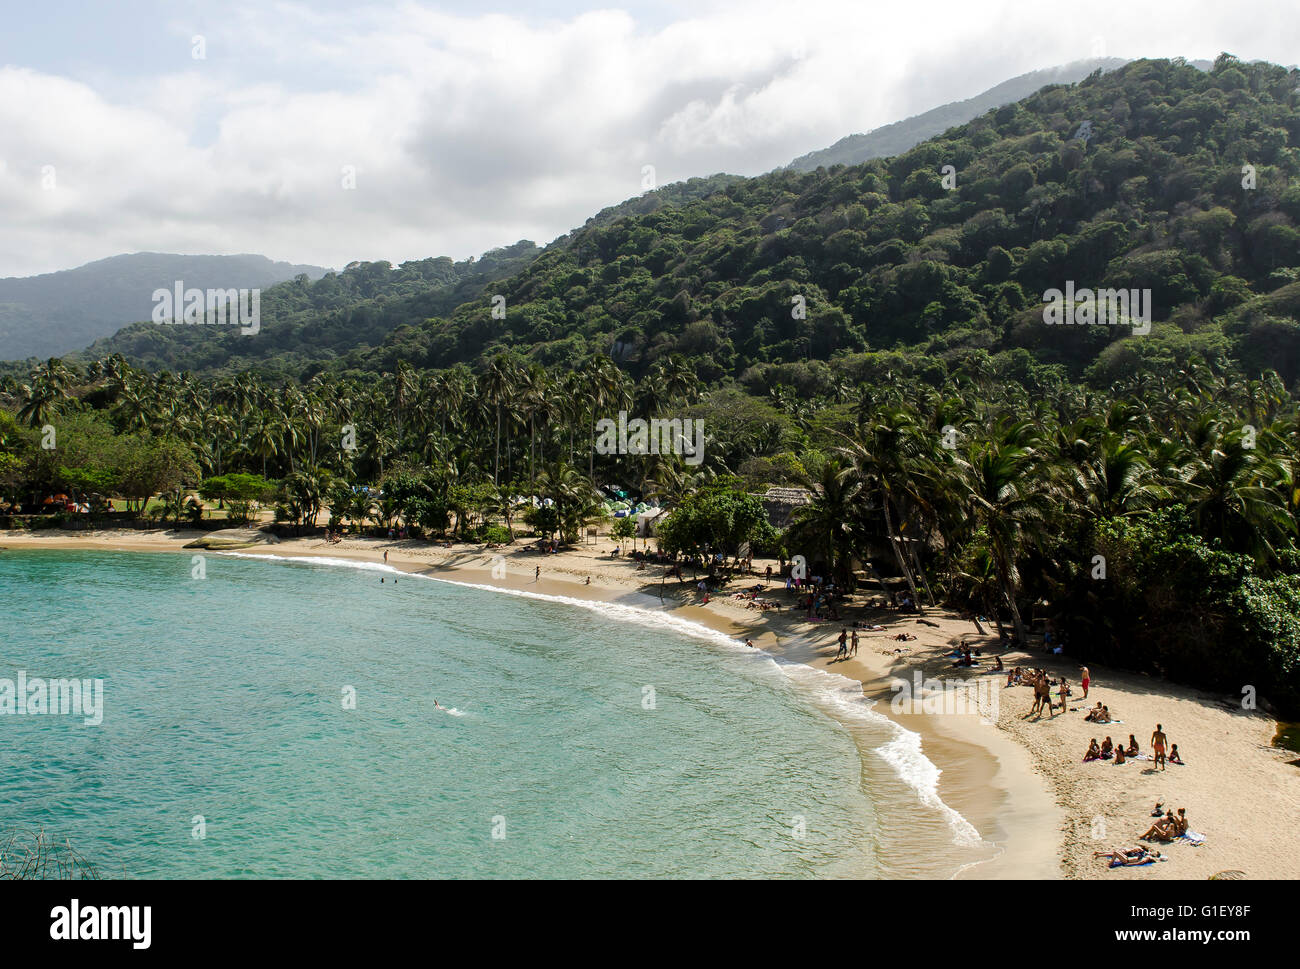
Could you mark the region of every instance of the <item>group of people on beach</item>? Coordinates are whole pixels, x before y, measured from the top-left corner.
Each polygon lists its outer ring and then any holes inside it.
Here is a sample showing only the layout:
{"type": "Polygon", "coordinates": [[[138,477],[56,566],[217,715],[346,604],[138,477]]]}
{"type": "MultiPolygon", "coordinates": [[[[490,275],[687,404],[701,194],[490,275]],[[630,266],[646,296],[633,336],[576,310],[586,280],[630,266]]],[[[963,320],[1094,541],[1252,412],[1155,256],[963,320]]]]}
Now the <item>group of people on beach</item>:
{"type": "MultiPolygon", "coordinates": [[[[1128,759],[1147,759],[1141,754],[1140,747],[1134,734],[1130,734],[1128,746],[1114,744],[1108,735],[1100,745],[1093,737],[1083,759],[1085,763],[1100,760],[1113,760],[1117,764],[1123,764],[1128,759]]],[[[1151,758],[1160,769],[1164,771],[1166,763],[1183,764],[1177,745],[1169,745],[1161,724],[1157,724],[1151,740],[1153,752],[1151,758]]]]}
{"type": "Polygon", "coordinates": [[[1189,828],[1185,808],[1179,808],[1176,816],[1172,808],[1161,817],[1161,809],[1164,805],[1157,804],[1151,815],[1159,819],[1144,834],[1140,836],[1140,840],[1168,842],[1187,835],[1189,828]]]}
{"type": "MultiPolygon", "coordinates": [[[[1026,717],[1048,713],[1049,717],[1054,717],[1058,704],[1061,712],[1065,712],[1072,691],[1065,677],[1052,678],[1047,670],[1039,668],[1031,670],[1015,666],[1007,675],[1006,688],[1021,685],[1029,685],[1033,687],[1035,696],[1033,705],[1026,717]],[[1059,704],[1052,700],[1052,688],[1055,687],[1059,704]]],[[[999,671],[1003,668],[999,662],[999,671]]]]}
{"type": "MultiPolygon", "coordinates": [[[[1188,838],[1190,830],[1185,808],[1179,808],[1176,813],[1171,809],[1162,813],[1164,805],[1157,803],[1151,815],[1157,819],[1138,840],[1171,843],[1180,838],[1188,838]]],[[[1093,858],[1106,858],[1110,868],[1140,866],[1168,859],[1159,850],[1142,845],[1138,845],[1133,848],[1094,852],[1093,858]]],[[[1191,840],[1199,840],[1201,836],[1191,832],[1191,840]]]]}
{"type": "Polygon", "coordinates": [[[780,604],[777,600],[764,598],[759,595],[765,588],[761,585],[756,585],[747,590],[743,590],[733,594],[732,598],[741,600],[746,602],[746,609],[765,611],[771,609],[780,609],[780,604]]]}

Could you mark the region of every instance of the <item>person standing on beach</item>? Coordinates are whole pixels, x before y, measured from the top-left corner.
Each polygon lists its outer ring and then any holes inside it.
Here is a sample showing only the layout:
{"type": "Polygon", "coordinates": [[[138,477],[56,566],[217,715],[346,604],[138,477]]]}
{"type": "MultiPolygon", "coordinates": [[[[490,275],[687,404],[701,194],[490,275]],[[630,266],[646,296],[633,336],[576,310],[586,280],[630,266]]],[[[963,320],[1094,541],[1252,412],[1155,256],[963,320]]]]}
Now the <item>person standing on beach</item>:
{"type": "Polygon", "coordinates": [[[849,655],[856,656],[859,648],[859,633],[855,627],[851,635],[851,651],[849,655]]]}
{"type": "Polygon", "coordinates": [[[1167,738],[1163,731],[1162,725],[1158,723],[1156,729],[1152,736],[1152,744],[1155,762],[1162,770],[1166,770],[1166,752],[1167,738]]]}
{"type": "Polygon", "coordinates": [[[383,560],[386,564],[388,560],[388,551],[389,550],[385,549],[383,555],[383,560]]]}
{"type": "Polygon", "coordinates": [[[535,581],[539,580],[540,576],[540,566],[535,567],[535,581]]]}
{"type": "Polygon", "coordinates": [[[1090,670],[1085,666],[1081,666],[1081,677],[1082,697],[1085,701],[1088,697],[1088,693],[1090,681],[1090,670]]]}
{"type": "Polygon", "coordinates": [[[843,629],[838,637],[838,649],[835,657],[838,661],[841,657],[847,658],[847,629],[843,629]]]}

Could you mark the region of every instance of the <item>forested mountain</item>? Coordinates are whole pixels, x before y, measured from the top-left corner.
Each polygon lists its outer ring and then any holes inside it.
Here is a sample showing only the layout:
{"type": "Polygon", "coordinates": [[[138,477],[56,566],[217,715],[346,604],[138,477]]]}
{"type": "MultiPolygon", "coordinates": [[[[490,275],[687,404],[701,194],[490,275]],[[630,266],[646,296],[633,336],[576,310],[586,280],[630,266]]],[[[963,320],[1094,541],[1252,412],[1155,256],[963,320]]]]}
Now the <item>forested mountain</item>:
{"type": "MultiPolygon", "coordinates": [[[[409,262],[394,267],[388,262],[353,263],[337,274],[294,279],[262,292],[262,327],[255,339],[221,328],[160,327],[147,321],[132,325],[72,356],[82,361],[118,354],[151,367],[223,374],[253,367],[268,373],[298,374],[330,366],[356,366],[399,325],[442,315],[485,292],[489,283],[518,273],[543,250],[528,240],[522,241],[458,263],[445,256],[409,262]]],[[[587,221],[586,226],[607,225],[629,215],[646,214],[698,199],[743,179],[738,176],[719,174],[660,187],[601,211],[587,221]]],[[[552,244],[563,245],[567,235],[552,244]]]]}
{"type": "Polygon", "coordinates": [[[297,280],[263,292],[263,329],[252,338],[220,328],[136,325],[90,349],[82,360],[118,353],[147,366],[208,373],[248,368],[295,374],[327,368],[391,371],[399,360],[425,368],[480,361],[501,348],[514,348],[543,363],[563,363],[606,352],[636,374],[670,353],[684,356],[708,379],[730,376],[761,381],[766,366],[842,358],[840,368],[861,364],[860,354],[888,349],[920,353],[931,367],[977,349],[1001,356],[1026,350],[1019,366],[1052,364],[1102,380],[1133,371],[1140,359],[1159,365],[1185,360],[1194,347],[1212,359],[1237,358],[1249,371],[1272,365],[1290,382],[1300,366],[1295,346],[1300,260],[1296,71],[1224,58],[1209,73],[1180,61],[1138,61],[997,109],[893,158],[805,173],[786,169],[748,180],[720,175],[665,187],[606,210],[544,250],[525,242],[462,264],[441,258],[402,265],[360,264],[310,285],[297,280]],[[1151,290],[1155,326],[1148,337],[1121,339],[1127,328],[1059,329],[1042,325],[1042,294],[1071,280],[1081,288],[1119,286],[1151,290]],[[492,314],[494,295],[504,296],[505,319],[492,314]]]}
{"type": "Polygon", "coordinates": [[[1076,377],[1090,370],[1100,379],[1183,361],[1194,348],[1212,358],[1237,357],[1249,369],[1277,367],[1289,384],[1297,375],[1297,315],[1300,310],[1300,118],[1296,71],[1223,57],[1209,74],[1180,61],[1138,61],[1072,86],[1050,87],[890,159],[811,173],[781,171],[734,183],[697,201],[578,230],[493,291],[506,296],[506,319],[493,319],[486,297],[458,307],[450,316],[403,327],[363,362],[372,369],[392,369],[398,359],[429,368],[476,361],[508,346],[544,363],[563,363],[602,351],[639,374],[656,359],[681,354],[707,379],[741,375],[771,363],[824,360],[884,349],[915,349],[932,366],[974,350],[1025,355],[1023,364],[1057,364],[1076,377]],[[1151,289],[1154,328],[1148,336],[1122,338],[1128,327],[1057,328],[1042,324],[1043,293],[1071,281],[1079,286],[1151,289]],[[953,166],[956,186],[945,188],[944,166],[953,166]]]}
{"type": "Polygon", "coordinates": [[[236,327],[136,323],[78,353],[73,359],[90,360],[119,354],[150,367],[211,373],[228,373],[252,368],[268,373],[296,375],[342,361],[354,365],[364,359],[372,346],[380,344],[397,325],[444,314],[481,292],[490,281],[518,272],[542,251],[527,240],[459,262],[443,257],[406,262],[395,268],[389,262],[357,262],[314,281],[302,275],[261,293],[261,328],[256,335],[242,335],[236,327]]]}
{"type": "Polygon", "coordinates": [[[10,360],[28,357],[47,357],[76,351],[134,321],[148,319],[153,308],[152,293],[159,288],[171,290],[178,280],[197,288],[265,288],[302,274],[317,279],[327,271],[321,267],[275,262],[261,255],[194,256],[139,252],[99,260],[74,269],[29,277],[0,278],[0,359],[10,360]]]}
{"type": "Polygon", "coordinates": [[[1020,100],[1049,85],[1076,83],[1098,70],[1112,70],[1126,63],[1125,59],[1098,57],[1030,72],[1005,81],[971,98],[943,105],[917,115],[874,129],[867,133],[846,136],[828,148],[806,154],[796,159],[787,168],[810,173],[820,167],[859,164],[869,160],[901,154],[925,140],[942,134],[950,128],[967,122],[990,110],[1020,100]]]}

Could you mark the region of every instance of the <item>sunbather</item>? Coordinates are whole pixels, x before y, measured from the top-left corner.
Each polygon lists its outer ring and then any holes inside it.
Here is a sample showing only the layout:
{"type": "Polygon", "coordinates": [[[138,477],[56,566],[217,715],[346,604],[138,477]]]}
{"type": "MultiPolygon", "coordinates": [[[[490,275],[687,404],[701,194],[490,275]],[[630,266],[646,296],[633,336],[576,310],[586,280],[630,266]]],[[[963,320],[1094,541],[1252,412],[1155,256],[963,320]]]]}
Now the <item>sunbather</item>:
{"type": "Polygon", "coordinates": [[[1172,841],[1179,833],[1178,823],[1171,809],[1166,815],[1154,824],[1141,836],[1141,840],[1154,840],[1164,842],[1172,841]]]}
{"type": "Polygon", "coordinates": [[[1109,867],[1134,866],[1142,865],[1152,861],[1165,860],[1159,851],[1140,846],[1132,849],[1122,850],[1113,850],[1109,852],[1094,852],[1094,858],[1103,857],[1109,859],[1109,867]]]}

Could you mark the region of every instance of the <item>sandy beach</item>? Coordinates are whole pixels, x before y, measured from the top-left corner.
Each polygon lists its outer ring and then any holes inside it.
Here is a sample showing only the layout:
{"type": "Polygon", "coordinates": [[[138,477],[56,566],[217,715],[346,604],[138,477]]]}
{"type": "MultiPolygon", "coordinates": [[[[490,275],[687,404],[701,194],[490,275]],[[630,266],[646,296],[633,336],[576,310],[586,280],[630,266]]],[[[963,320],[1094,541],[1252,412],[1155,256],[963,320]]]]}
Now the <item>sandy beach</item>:
{"type": "MultiPolygon", "coordinates": [[[[879,711],[921,735],[924,753],[940,769],[939,796],[1003,851],[997,858],[958,875],[982,878],[1115,878],[1206,879],[1221,871],[1241,871],[1249,878],[1300,878],[1300,845],[1278,834],[1300,805],[1300,771],[1296,754],[1271,746],[1278,724],[1262,712],[1242,710],[1240,700],[1093,665],[1088,704],[1082,702],[1077,662],[1040,652],[1000,651],[993,636],[980,636],[972,622],[934,608],[919,623],[915,616],[873,610],[860,595],[837,623],[814,623],[788,608],[792,595],[775,579],[765,594],[787,608],[761,612],[724,593],[702,606],[693,583],[663,578],[663,568],[609,555],[615,544],[607,538],[550,556],[523,550],[521,543],[502,549],[355,538],[331,546],[315,536],[242,551],[246,553],[381,560],[387,550],[389,566],[483,584],[661,608],[754,644],[774,654],[858,680],[879,711]],[[897,713],[890,710],[891,684],[919,673],[926,678],[985,680],[984,695],[994,697],[991,723],[972,713],[897,713]],[[999,653],[1007,666],[1040,666],[1067,678],[1074,690],[1069,712],[1030,717],[1033,689],[1005,686],[1006,675],[953,669],[949,652],[963,641],[982,650],[984,671],[999,653]],[[1191,828],[1206,837],[1203,844],[1160,845],[1168,861],[1142,867],[1109,870],[1092,852],[1137,845],[1156,803],[1186,810],[1191,828]],[[1158,772],[1150,761],[1082,763],[1090,738],[1127,742],[1132,733],[1146,754],[1158,722],[1187,762],[1158,772]],[[884,631],[864,631],[857,657],[835,662],[836,635],[855,620],[885,626],[884,631]],[[1084,720],[1085,710],[1100,699],[1122,723],[1095,725],[1084,720]],[[917,637],[903,644],[893,638],[902,631],[917,637]]],[[[0,548],[95,549],[177,552],[200,532],[120,530],[69,534],[0,532],[0,548]]],[[[735,589],[761,583],[765,562],[755,560],[756,577],[731,583],[735,589]]]]}

